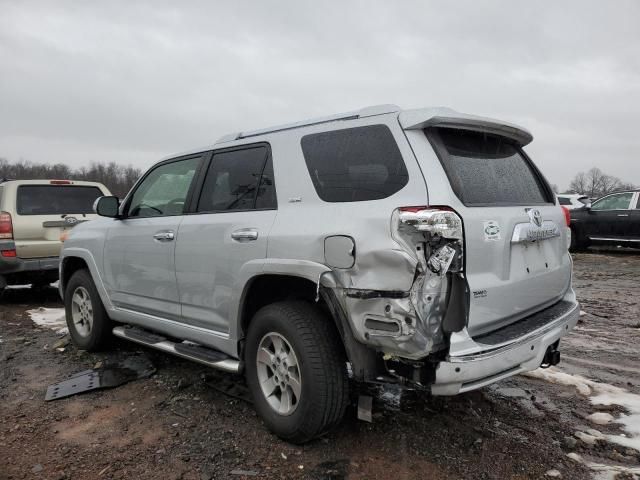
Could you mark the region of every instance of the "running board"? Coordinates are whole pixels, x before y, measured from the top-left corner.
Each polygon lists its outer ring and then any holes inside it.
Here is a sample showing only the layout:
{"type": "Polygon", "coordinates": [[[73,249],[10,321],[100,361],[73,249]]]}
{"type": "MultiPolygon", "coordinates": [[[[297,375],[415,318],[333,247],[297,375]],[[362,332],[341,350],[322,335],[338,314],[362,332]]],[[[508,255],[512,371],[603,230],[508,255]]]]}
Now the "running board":
{"type": "Polygon", "coordinates": [[[231,373],[241,373],[243,365],[240,361],[232,358],[223,353],[213,349],[194,344],[186,343],[177,343],[157,334],[133,327],[123,326],[114,327],[112,332],[115,336],[165,352],[214,368],[231,373]]]}

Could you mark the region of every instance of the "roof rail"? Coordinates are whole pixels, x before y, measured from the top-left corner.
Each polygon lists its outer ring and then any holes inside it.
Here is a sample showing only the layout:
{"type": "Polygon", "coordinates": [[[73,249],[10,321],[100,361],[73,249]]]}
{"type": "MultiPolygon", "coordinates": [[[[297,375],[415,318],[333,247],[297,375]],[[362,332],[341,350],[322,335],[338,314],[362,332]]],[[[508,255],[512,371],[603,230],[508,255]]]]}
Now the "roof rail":
{"type": "Polygon", "coordinates": [[[349,120],[397,112],[401,110],[397,105],[389,104],[385,104],[362,108],[360,110],[327,116],[276,126],[251,131],[241,132],[226,135],[218,139],[215,143],[218,144],[261,135],[269,133],[279,132],[309,126],[339,121],[349,120]]]}
{"type": "Polygon", "coordinates": [[[0,179],[0,183],[2,183],[13,180],[14,179],[3,177],[1,178],[0,179]]]}

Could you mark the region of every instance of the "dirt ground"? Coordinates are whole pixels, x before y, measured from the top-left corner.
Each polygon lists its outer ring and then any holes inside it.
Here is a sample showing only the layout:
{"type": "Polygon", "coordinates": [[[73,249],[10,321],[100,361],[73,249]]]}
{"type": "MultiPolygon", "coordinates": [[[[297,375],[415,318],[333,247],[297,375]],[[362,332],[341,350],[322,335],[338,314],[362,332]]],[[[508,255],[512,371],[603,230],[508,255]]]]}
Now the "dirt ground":
{"type": "Polygon", "coordinates": [[[392,388],[375,397],[373,423],[358,421],[352,405],[341,428],[329,435],[302,447],[284,443],[266,431],[249,402],[232,396],[223,391],[234,377],[131,344],[116,341],[114,351],[88,355],[69,345],[62,350],[54,348],[61,335],[32,323],[26,309],[61,306],[54,288],[34,293],[30,288],[6,290],[0,299],[0,479],[249,479],[253,478],[368,479],[465,479],[612,478],[640,478],[640,450],[623,444],[634,435],[615,420],[634,417],[616,402],[608,404],[584,392],[588,387],[571,384],[584,375],[595,393],[604,386],[632,405],[640,391],[640,254],[598,251],[576,255],[574,284],[584,311],[577,329],[561,343],[562,361],[548,379],[539,375],[519,376],[482,390],[450,398],[432,397],[422,394],[404,394],[399,404],[392,388]],[[47,386],[115,356],[146,355],[158,369],[155,375],[108,390],[100,390],[51,402],[43,401],[47,386]],[[615,421],[604,425],[594,423],[590,415],[596,412],[609,413],[615,421]]]}

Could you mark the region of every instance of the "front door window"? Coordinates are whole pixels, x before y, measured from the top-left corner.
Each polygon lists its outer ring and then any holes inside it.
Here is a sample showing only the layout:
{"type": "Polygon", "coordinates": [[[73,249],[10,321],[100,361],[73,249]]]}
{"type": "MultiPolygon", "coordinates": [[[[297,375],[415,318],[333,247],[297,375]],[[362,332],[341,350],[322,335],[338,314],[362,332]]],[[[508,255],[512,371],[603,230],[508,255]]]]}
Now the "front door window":
{"type": "Polygon", "coordinates": [[[180,160],[160,165],[150,172],[139,185],[134,193],[128,209],[128,217],[153,217],[182,215],[192,181],[202,157],[194,157],[188,159],[180,160]]]}

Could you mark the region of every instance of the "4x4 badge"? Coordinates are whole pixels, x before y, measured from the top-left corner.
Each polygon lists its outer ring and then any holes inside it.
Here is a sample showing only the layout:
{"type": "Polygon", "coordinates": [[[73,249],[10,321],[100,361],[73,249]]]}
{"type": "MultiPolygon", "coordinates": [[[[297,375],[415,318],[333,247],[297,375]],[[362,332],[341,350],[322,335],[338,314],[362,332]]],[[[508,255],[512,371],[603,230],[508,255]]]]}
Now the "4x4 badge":
{"type": "Polygon", "coordinates": [[[541,212],[537,209],[528,209],[527,212],[531,222],[532,223],[537,226],[541,227],[543,222],[541,212]]]}

